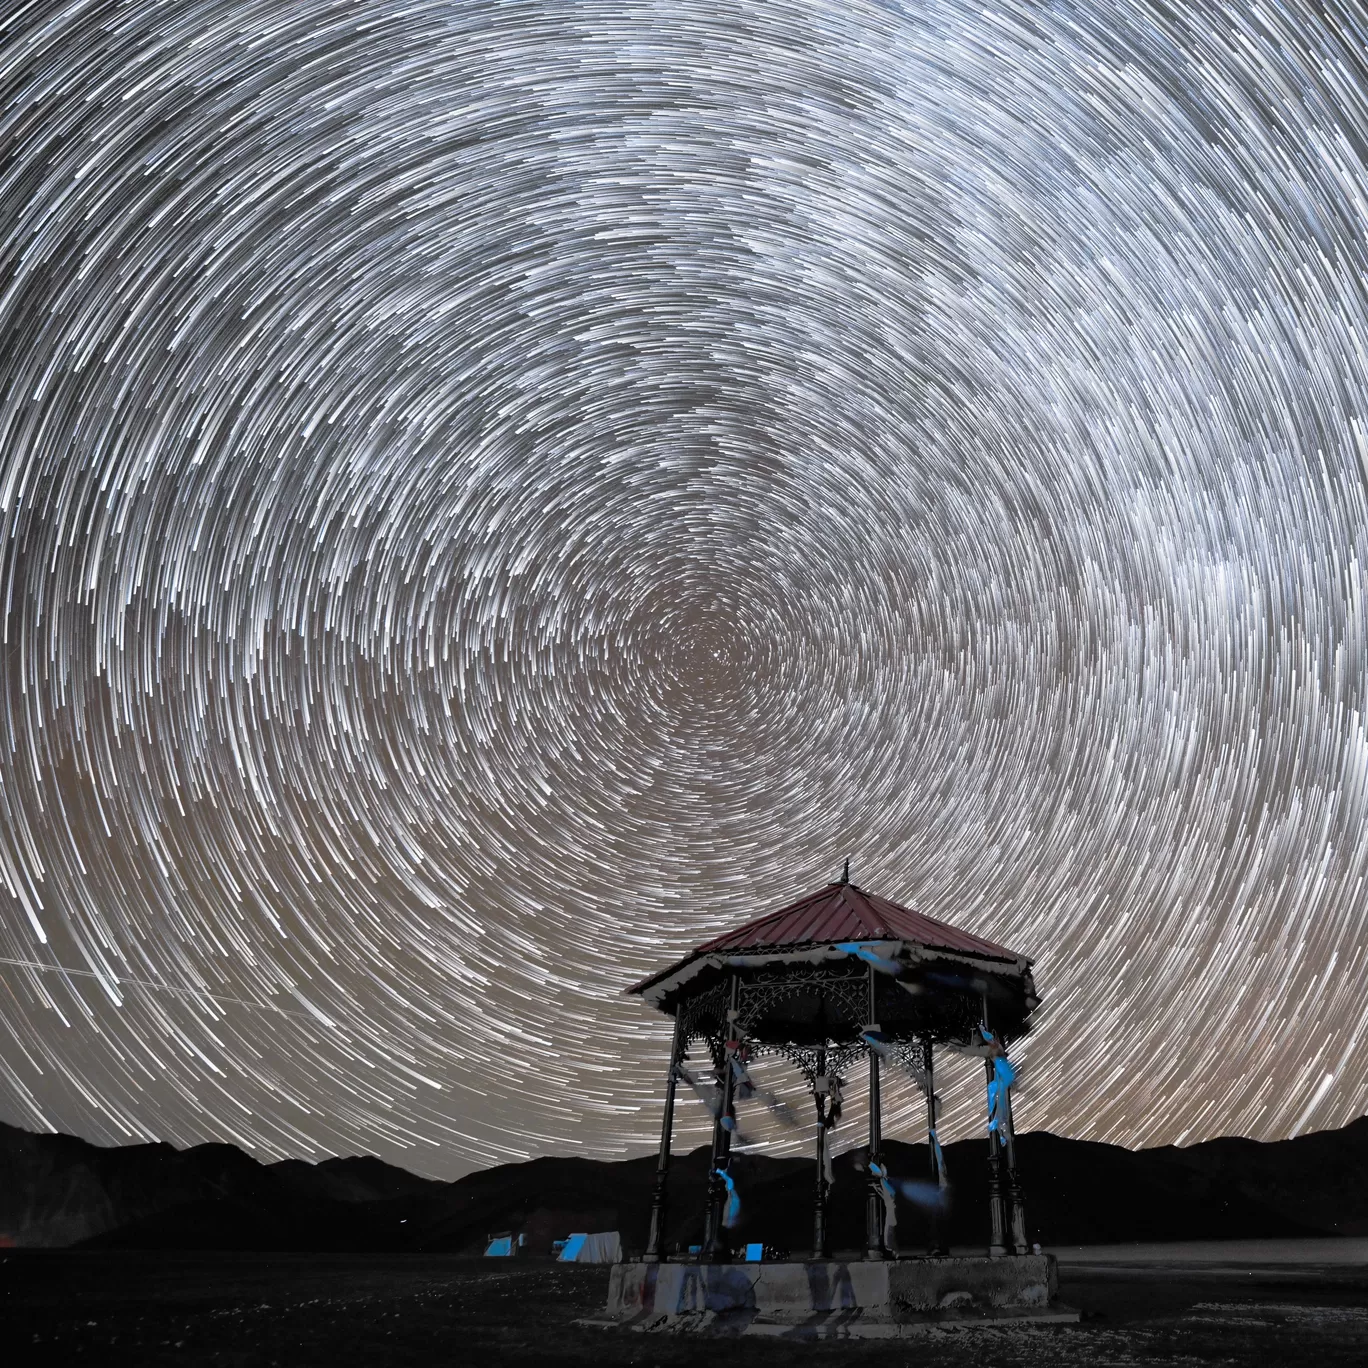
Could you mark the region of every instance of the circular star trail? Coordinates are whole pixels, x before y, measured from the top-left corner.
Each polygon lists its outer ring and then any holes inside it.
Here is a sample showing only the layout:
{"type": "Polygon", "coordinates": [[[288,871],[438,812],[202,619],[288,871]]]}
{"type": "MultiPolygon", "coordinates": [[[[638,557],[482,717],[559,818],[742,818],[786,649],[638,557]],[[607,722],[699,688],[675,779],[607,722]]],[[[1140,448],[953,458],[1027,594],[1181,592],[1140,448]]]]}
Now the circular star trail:
{"type": "MultiPolygon", "coordinates": [[[[0,29],[0,568],[5,617],[0,752],[0,1104],[8,1121],[101,1139],[235,1140],[261,1156],[372,1151],[435,1175],[535,1153],[640,1151],[656,1130],[668,1025],[620,990],[697,942],[834,878],[847,854],[860,885],[1034,955],[1046,1006],[1024,1054],[1018,1124],[1136,1145],[1238,1132],[1268,1139],[1353,1118],[1368,1084],[1367,728],[1368,31],[1349,4],[933,4],[422,0],[52,0],[13,8],[0,29]]],[[[983,1126],[972,1068],[957,1081],[951,1131],[983,1126]]],[[[885,1132],[917,1139],[920,1102],[908,1089],[885,1132]]]]}

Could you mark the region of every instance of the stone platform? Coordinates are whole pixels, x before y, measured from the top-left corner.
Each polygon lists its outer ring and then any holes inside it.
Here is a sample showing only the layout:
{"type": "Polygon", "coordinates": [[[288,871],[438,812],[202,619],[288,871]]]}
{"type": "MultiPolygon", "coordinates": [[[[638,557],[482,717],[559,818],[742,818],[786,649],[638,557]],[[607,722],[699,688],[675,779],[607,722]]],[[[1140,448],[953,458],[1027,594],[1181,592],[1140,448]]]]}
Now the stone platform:
{"type": "Polygon", "coordinates": [[[796,1338],[899,1337],[934,1325],[1079,1321],[1079,1312],[1058,1303],[1056,1262],[1050,1254],[1000,1257],[952,1257],[861,1262],[824,1261],[716,1264],[635,1262],[613,1265],[606,1316],[584,1323],[644,1331],[776,1335],[796,1338]]]}

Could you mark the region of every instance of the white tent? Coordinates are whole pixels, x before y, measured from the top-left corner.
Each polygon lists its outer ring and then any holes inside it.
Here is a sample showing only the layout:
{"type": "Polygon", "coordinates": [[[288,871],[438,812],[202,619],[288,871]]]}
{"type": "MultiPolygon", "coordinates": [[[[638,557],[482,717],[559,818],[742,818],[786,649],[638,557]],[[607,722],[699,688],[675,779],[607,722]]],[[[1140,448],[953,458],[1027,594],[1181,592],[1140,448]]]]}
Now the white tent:
{"type": "Polygon", "coordinates": [[[622,1249],[619,1231],[584,1234],[578,1233],[570,1235],[559,1255],[559,1261],[598,1263],[616,1263],[622,1261],[622,1249]]]}

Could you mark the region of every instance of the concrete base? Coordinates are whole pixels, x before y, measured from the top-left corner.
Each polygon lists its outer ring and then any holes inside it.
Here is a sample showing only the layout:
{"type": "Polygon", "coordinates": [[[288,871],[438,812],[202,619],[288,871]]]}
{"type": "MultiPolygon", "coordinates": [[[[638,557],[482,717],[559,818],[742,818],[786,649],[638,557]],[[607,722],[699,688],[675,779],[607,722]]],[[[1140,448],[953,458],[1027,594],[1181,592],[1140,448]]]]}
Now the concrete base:
{"type": "Polygon", "coordinates": [[[825,1261],[745,1264],[623,1263],[612,1268],[607,1314],[585,1324],[615,1325],[644,1331],[780,1335],[798,1338],[897,1337],[933,1326],[1017,1322],[1077,1322],[1080,1313],[1057,1303],[1057,1272],[1053,1255],[1028,1255],[997,1258],[935,1258],[874,1262],[825,1261]]]}

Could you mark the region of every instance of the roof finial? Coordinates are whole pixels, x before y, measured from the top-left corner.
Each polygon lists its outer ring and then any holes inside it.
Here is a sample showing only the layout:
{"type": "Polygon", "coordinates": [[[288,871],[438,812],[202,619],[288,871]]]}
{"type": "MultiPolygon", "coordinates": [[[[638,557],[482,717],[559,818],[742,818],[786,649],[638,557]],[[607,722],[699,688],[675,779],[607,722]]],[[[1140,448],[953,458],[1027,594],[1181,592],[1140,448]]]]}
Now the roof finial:
{"type": "Polygon", "coordinates": [[[842,885],[848,885],[850,881],[850,861],[847,857],[844,863],[843,873],[840,881],[842,885]]]}

